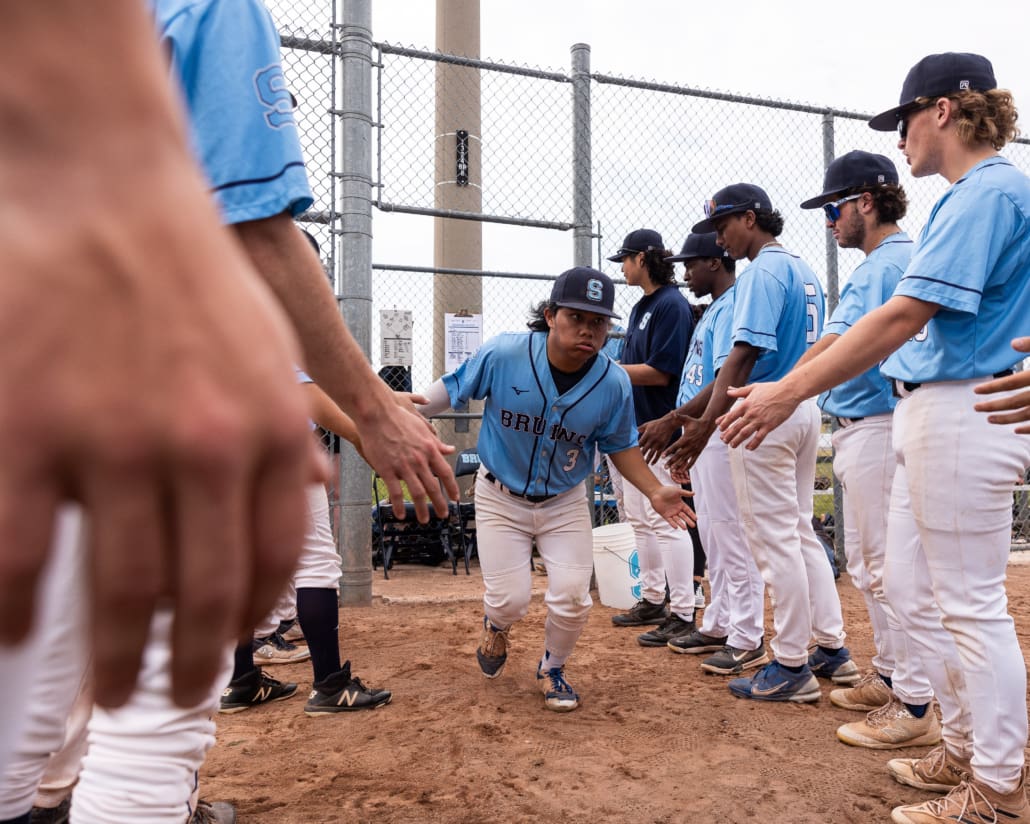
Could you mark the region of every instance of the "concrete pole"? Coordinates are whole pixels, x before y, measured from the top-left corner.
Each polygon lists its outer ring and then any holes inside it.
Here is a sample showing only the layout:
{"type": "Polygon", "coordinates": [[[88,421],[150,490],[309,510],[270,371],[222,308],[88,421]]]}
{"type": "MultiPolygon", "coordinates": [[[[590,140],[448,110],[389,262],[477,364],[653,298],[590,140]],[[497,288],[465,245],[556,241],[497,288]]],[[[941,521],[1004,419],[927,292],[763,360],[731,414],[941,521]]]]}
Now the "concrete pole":
{"type": "Polygon", "coordinates": [[[571,46],[573,103],[573,170],[574,266],[592,266],[592,206],[591,107],[590,45],[580,43],[571,46]]]}
{"type": "MultiPolygon", "coordinates": [[[[372,139],[372,104],[371,65],[372,59],[371,0],[345,0],[341,46],[342,82],[341,119],[342,145],[341,207],[342,215],[338,260],[340,270],[336,279],[340,308],[349,329],[367,358],[371,353],[372,139]]],[[[342,559],[341,602],[347,605],[369,605],[372,597],[371,538],[371,475],[369,467],[346,442],[341,448],[339,486],[340,503],[335,519],[336,543],[342,559]]]]}
{"type": "MultiPolygon", "coordinates": [[[[480,69],[436,63],[436,83],[435,208],[479,214],[482,208],[482,154],[480,69]],[[462,153],[467,165],[461,165],[462,153]],[[465,155],[459,143],[468,151],[465,155]]],[[[433,378],[444,374],[446,345],[444,330],[444,313],[482,314],[482,285],[479,279],[466,276],[438,275],[434,277],[434,349],[433,378]]],[[[441,53],[480,58],[480,0],[436,0],[436,48],[441,53]]],[[[472,220],[460,220],[437,217],[434,221],[434,265],[439,268],[482,269],[482,223],[472,220]]],[[[438,421],[440,438],[460,450],[474,446],[478,435],[478,421],[471,428],[466,421],[438,421]]],[[[414,346],[424,346],[429,339],[429,330],[416,330],[414,346]]]]}

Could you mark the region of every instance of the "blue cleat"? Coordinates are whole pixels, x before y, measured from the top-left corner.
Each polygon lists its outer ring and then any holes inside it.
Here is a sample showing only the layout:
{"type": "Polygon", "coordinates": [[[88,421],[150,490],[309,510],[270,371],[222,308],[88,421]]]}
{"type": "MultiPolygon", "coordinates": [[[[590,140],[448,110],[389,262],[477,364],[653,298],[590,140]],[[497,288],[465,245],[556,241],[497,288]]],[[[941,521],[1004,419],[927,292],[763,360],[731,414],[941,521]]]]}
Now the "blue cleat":
{"type": "Polygon", "coordinates": [[[731,680],[727,686],[733,694],[738,697],[767,701],[814,702],[820,700],[821,694],[818,682],[808,666],[804,666],[799,674],[786,669],[774,659],[751,678],[744,677],[731,680]]]}
{"type": "Polygon", "coordinates": [[[833,683],[847,685],[854,685],[862,678],[861,674],[850,656],[848,648],[843,647],[835,651],[834,655],[829,655],[820,647],[816,647],[815,651],[810,654],[808,662],[809,668],[816,677],[829,678],[833,683]]]}

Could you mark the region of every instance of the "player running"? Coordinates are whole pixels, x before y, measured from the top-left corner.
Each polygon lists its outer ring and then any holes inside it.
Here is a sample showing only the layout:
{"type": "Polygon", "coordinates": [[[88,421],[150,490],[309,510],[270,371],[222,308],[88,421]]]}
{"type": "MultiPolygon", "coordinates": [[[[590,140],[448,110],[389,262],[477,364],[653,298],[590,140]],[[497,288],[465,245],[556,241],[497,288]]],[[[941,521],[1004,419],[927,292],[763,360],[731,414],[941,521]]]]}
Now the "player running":
{"type": "Polygon", "coordinates": [[[548,572],[544,650],[535,672],[549,710],[572,711],[579,705],[579,696],[565,678],[565,665],[586,622],[592,602],[589,593],[593,556],[590,512],[585,485],[593,471],[596,448],[606,453],[624,478],[646,496],[654,510],[680,530],[695,522],[694,513],[681,498],[686,494],[678,485],[662,485],[646,465],[638,448],[629,378],[625,371],[601,352],[613,313],[614,285],[606,275],[592,268],[578,267],[564,272],[554,283],[550,299],[536,307],[527,332],[501,334],[487,341],[473,357],[429,387],[423,413],[430,416],[473,399],[486,399],[478,447],[482,462],[475,489],[479,555],[484,581],[484,633],[476,656],[485,677],[499,677],[506,662],[510,627],[527,614],[531,593],[531,553],[535,543],[548,572]]]}

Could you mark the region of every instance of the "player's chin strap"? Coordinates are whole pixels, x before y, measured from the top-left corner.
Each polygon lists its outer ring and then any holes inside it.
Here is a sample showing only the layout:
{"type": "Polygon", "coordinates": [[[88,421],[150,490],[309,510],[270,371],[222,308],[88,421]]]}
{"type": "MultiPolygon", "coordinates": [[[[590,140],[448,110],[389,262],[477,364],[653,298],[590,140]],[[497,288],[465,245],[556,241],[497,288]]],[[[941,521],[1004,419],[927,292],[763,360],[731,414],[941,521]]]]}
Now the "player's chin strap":
{"type": "Polygon", "coordinates": [[[428,418],[448,410],[451,408],[450,399],[442,378],[435,382],[421,393],[430,401],[425,405],[418,407],[418,411],[424,416],[428,418]]]}

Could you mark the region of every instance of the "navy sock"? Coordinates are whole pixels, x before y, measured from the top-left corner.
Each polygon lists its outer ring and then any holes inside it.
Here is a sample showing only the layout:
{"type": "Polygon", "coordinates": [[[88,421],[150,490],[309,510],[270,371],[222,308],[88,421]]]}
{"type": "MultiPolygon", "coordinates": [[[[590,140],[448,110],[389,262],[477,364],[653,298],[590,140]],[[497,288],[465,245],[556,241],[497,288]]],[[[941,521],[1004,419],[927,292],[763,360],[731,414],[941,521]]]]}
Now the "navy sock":
{"type": "Polygon", "coordinates": [[[250,640],[238,645],[234,652],[234,667],[231,680],[235,681],[244,676],[257,669],[253,659],[253,646],[250,640]]]}
{"type": "Polygon", "coordinates": [[[805,665],[791,666],[780,664],[781,667],[795,674],[801,673],[805,665]]]}
{"type": "Polygon", "coordinates": [[[892,677],[883,675],[882,673],[878,673],[879,676],[884,683],[890,688],[892,688],[892,677]]]}
{"type": "Polygon", "coordinates": [[[906,703],[905,706],[915,718],[923,718],[930,704],[914,705],[906,703]]]}
{"type": "Polygon", "coordinates": [[[339,645],[338,595],[336,589],[303,587],[297,589],[297,617],[309,648],[315,683],[321,681],[341,668],[339,645]]]}
{"type": "Polygon", "coordinates": [[[819,645],[818,649],[828,656],[833,657],[837,655],[840,650],[819,645]]]}
{"type": "Polygon", "coordinates": [[[23,815],[1,821],[0,824],[30,824],[31,818],[31,811],[23,815]]]}

